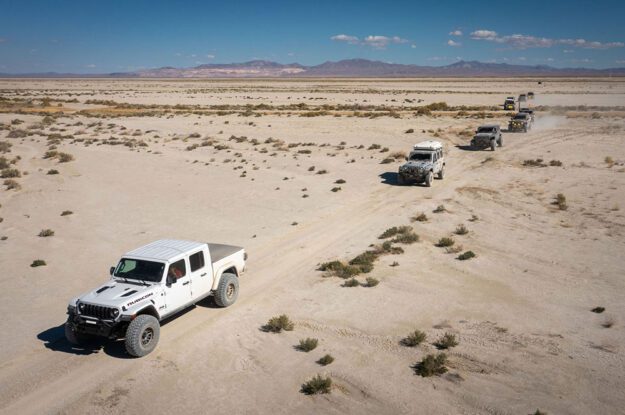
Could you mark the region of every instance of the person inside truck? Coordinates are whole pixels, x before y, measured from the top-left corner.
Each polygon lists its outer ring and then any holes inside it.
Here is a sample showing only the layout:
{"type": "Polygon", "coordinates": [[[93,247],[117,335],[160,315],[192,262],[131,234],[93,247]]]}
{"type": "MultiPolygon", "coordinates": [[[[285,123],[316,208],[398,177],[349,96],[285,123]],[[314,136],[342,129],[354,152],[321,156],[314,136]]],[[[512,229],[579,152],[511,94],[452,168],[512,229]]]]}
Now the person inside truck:
{"type": "Polygon", "coordinates": [[[174,265],[169,266],[168,275],[171,276],[175,277],[177,279],[182,278],[180,277],[184,276],[183,272],[178,268],[174,265]]]}

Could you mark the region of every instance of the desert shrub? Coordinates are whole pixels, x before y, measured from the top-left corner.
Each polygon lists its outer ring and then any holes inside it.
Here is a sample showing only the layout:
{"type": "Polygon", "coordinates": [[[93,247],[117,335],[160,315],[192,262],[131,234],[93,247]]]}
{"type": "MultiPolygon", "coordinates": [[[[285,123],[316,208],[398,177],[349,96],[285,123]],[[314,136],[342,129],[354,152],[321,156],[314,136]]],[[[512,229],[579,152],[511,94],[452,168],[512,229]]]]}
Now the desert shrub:
{"type": "Polygon", "coordinates": [[[48,169],[47,175],[55,175],[59,174],[59,171],[55,169],[50,169],[49,171],[48,169]]]}
{"type": "Polygon", "coordinates": [[[433,211],[433,213],[442,213],[447,211],[444,205],[440,204],[442,205],[438,205],[433,211]]]}
{"type": "Polygon", "coordinates": [[[14,168],[6,168],[1,171],[0,176],[2,178],[16,178],[21,177],[21,174],[19,170],[14,168]]]}
{"type": "Polygon", "coordinates": [[[395,159],[391,158],[385,158],[379,163],[382,164],[389,164],[395,161],[395,159]]]}
{"type": "Polygon", "coordinates": [[[413,366],[415,373],[423,377],[431,377],[431,376],[444,374],[448,370],[445,366],[447,362],[447,356],[443,353],[436,355],[430,354],[425,357],[422,361],[413,366]]]}
{"type": "Polygon", "coordinates": [[[539,409],[538,409],[531,415],[548,415],[547,413],[542,411],[539,409]]]}
{"type": "Polygon", "coordinates": [[[307,395],[320,394],[325,394],[330,393],[332,385],[332,381],[330,377],[323,377],[320,375],[316,375],[316,376],[304,383],[301,387],[301,392],[307,395]]]}
{"type": "Polygon", "coordinates": [[[4,157],[0,156],[0,170],[2,170],[8,168],[10,165],[9,160],[4,157]]]}
{"type": "Polygon", "coordinates": [[[422,213],[419,214],[411,218],[411,221],[426,222],[428,219],[426,214],[422,212],[422,213]]]}
{"type": "Polygon", "coordinates": [[[612,167],[615,163],[612,157],[608,156],[606,156],[604,160],[604,162],[609,166],[607,167],[612,167]]]}
{"type": "Polygon", "coordinates": [[[294,324],[287,315],[284,314],[279,316],[271,318],[267,323],[267,324],[262,327],[263,330],[267,332],[279,333],[283,331],[292,331],[294,328],[294,324]]]}
{"type": "Polygon", "coordinates": [[[8,142],[4,141],[0,141],[0,153],[7,153],[11,151],[12,144],[8,142]]]}
{"type": "Polygon", "coordinates": [[[312,166],[308,168],[308,171],[312,171],[311,172],[315,170],[315,166],[312,166]]]}
{"type": "Polygon", "coordinates": [[[55,232],[53,230],[49,229],[44,229],[43,231],[42,229],[38,235],[40,237],[49,237],[54,236],[55,232]]]}
{"type": "Polygon", "coordinates": [[[465,225],[461,224],[457,226],[454,232],[457,235],[465,235],[469,232],[465,225]]]}
{"type": "Polygon", "coordinates": [[[522,164],[523,166],[530,167],[546,167],[546,165],[541,158],[538,158],[534,160],[532,159],[524,160],[522,164]]]}
{"type": "Polygon", "coordinates": [[[328,170],[323,169],[318,171],[317,172],[316,174],[320,175],[329,173],[326,171],[328,170]]]}
{"type": "Polygon", "coordinates": [[[404,132],[407,134],[414,133],[414,129],[412,128],[408,129],[404,132]]]}
{"type": "Polygon", "coordinates": [[[296,347],[297,350],[305,352],[309,352],[313,350],[317,347],[318,343],[318,339],[314,338],[307,338],[305,339],[301,339],[296,347]]]}
{"type": "Polygon", "coordinates": [[[468,260],[473,258],[477,256],[476,255],[472,250],[471,252],[470,250],[463,253],[456,258],[459,260],[468,260]]]}
{"type": "Polygon", "coordinates": [[[323,366],[326,366],[330,364],[334,361],[334,357],[329,354],[327,354],[318,360],[317,359],[317,363],[323,366]]]}
{"type": "Polygon", "coordinates": [[[43,266],[47,265],[45,261],[40,259],[36,259],[35,261],[34,259],[30,266],[32,267],[36,267],[43,266]]]}
{"type": "Polygon", "coordinates": [[[58,156],[59,152],[55,150],[50,150],[45,152],[43,157],[44,159],[55,158],[58,156]]]}
{"type": "Polygon", "coordinates": [[[307,149],[301,149],[303,150],[298,150],[298,154],[311,154],[311,150],[307,149]]]}
{"type": "Polygon", "coordinates": [[[360,286],[360,283],[355,278],[351,278],[347,280],[343,283],[344,288],[345,287],[356,287],[360,286]]]}
{"type": "Polygon", "coordinates": [[[60,163],[65,163],[74,160],[74,156],[68,153],[64,153],[62,152],[58,154],[58,159],[60,163]]]}
{"type": "Polygon", "coordinates": [[[334,187],[330,190],[333,192],[337,192],[343,189],[340,187],[334,187]]]}
{"type": "Polygon", "coordinates": [[[397,243],[407,244],[411,244],[419,241],[419,237],[415,232],[411,231],[403,233],[402,233],[396,236],[392,241],[392,242],[397,243]]]}
{"type": "Polygon", "coordinates": [[[21,186],[16,180],[10,179],[5,179],[3,183],[7,190],[18,190],[22,187],[21,186]]]}
{"type": "Polygon", "coordinates": [[[372,251],[366,251],[360,254],[349,261],[349,265],[355,266],[363,273],[367,273],[373,270],[373,265],[374,261],[378,258],[379,253],[372,251]]]}
{"type": "Polygon", "coordinates": [[[455,242],[453,238],[449,237],[442,237],[444,238],[440,238],[436,245],[438,247],[449,247],[453,245],[454,245],[455,242]]]}
{"type": "Polygon", "coordinates": [[[565,195],[561,193],[558,193],[555,197],[553,204],[557,206],[559,210],[566,210],[569,208],[568,207],[565,195]]]}
{"type": "Polygon", "coordinates": [[[450,333],[445,333],[444,335],[437,340],[434,344],[438,349],[448,349],[456,346],[459,344],[457,340],[455,335],[450,333]]]}
{"type": "Polygon", "coordinates": [[[325,263],[321,264],[318,270],[326,272],[326,276],[330,277],[334,276],[345,279],[353,277],[361,272],[360,268],[355,266],[345,264],[339,261],[332,261],[325,263]]]}
{"type": "Polygon", "coordinates": [[[365,286],[368,287],[374,287],[378,285],[380,281],[375,278],[371,277],[367,277],[365,286]]]}
{"type": "Polygon", "coordinates": [[[470,219],[467,219],[471,222],[475,222],[479,220],[479,217],[476,215],[474,213],[470,219]]]}
{"type": "Polygon", "coordinates": [[[604,312],[606,308],[599,306],[592,309],[590,310],[594,313],[595,313],[599,314],[604,312]]]}
{"type": "Polygon", "coordinates": [[[402,151],[397,151],[392,153],[391,153],[387,156],[389,157],[396,160],[401,160],[406,158],[406,153],[402,151]]]}
{"type": "Polygon", "coordinates": [[[23,138],[27,136],[29,134],[25,131],[20,129],[14,129],[10,131],[7,136],[9,138],[23,138]]]}
{"type": "Polygon", "coordinates": [[[562,166],[563,163],[561,161],[557,160],[551,160],[549,163],[549,165],[554,167],[558,167],[562,166]]]}
{"type": "Polygon", "coordinates": [[[73,213],[73,212],[69,210],[66,210],[62,212],[60,216],[65,216],[72,215],[73,213]]]}
{"type": "Polygon", "coordinates": [[[343,179],[339,179],[335,181],[335,184],[343,184],[347,182],[343,179]]]}
{"type": "Polygon", "coordinates": [[[427,337],[425,333],[419,330],[415,330],[415,331],[411,333],[403,339],[402,338],[401,344],[408,347],[414,347],[420,344],[424,341],[425,341],[427,337]]]}
{"type": "Polygon", "coordinates": [[[378,144],[374,144],[370,145],[367,149],[368,150],[377,150],[381,149],[381,146],[378,144]]]}
{"type": "Polygon", "coordinates": [[[393,237],[399,234],[410,232],[413,229],[409,226],[401,226],[399,227],[396,226],[389,228],[382,233],[378,238],[381,239],[387,239],[391,237],[393,237]]]}

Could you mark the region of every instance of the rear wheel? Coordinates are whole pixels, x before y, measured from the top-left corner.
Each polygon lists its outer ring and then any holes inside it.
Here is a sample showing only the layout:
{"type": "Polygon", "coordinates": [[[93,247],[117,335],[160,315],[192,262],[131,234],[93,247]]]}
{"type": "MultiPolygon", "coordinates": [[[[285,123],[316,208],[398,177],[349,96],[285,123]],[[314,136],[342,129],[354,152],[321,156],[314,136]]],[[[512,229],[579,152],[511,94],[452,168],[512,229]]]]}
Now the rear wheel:
{"type": "Polygon", "coordinates": [[[495,151],[496,145],[496,143],[494,139],[490,141],[490,147],[492,151],[495,151]]]}
{"type": "Polygon", "coordinates": [[[432,172],[428,172],[425,179],[424,183],[426,187],[431,187],[432,182],[433,178],[433,176],[432,172]]]}
{"type": "Polygon", "coordinates": [[[502,147],[503,145],[503,138],[504,137],[500,136],[498,144],[499,147],[502,147]]]}
{"type": "Polygon", "coordinates": [[[127,352],[132,356],[137,357],[142,357],[148,354],[154,350],[159,340],[160,334],[160,326],[159,322],[154,316],[145,314],[138,316],[129,323],[126,333],[125,344],[127,352]]]}
{"type": "Polygon", "coordinates": [[[239,291],[239,282],[237,276],[233,274],[229,273],[224,273],[221,277],[218,287],[214,295],[215,301],[218,306],[222,307],[226,307],[231,305],[237,300],[239,291]]]}

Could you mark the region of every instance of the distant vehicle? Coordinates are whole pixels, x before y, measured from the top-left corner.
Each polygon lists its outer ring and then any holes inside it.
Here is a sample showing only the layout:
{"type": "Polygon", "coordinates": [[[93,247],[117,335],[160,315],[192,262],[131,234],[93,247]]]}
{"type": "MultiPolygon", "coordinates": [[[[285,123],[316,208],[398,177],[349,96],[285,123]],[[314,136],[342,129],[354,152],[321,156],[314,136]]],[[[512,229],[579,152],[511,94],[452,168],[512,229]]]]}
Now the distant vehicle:
{"type": "Polygon", "coordinates": [[[485,125],[478,127],[475,135],[471,141],[471,149],[484,149],[490,147],[493,152],[497,146],[501,147],[503,144],[503,140],[501,132],[501,129],[499,125],[485,125]]]}
{"type": "Polygon", "coordinates": [[[509,122],[508,127],[508,131],[513,132],[519,132],[517,131],[527,132],[531,127],[531,119],[529,114],[525,113],[517,113],[509,122]]]}
{"type": "Polygon", "coordinates": [[[144,356],[153,351],[158,342],[160,333],[160,322],[209,296],[213,296],[217,306],[226,307],[237,301],[239,287],[239,277],[244,270],[247,255],[243,248],[227,245],[176,240],[159,240],[129,252],[122,256],[118,264],[110,269],[111,280],[95,289],[71,300],[68,306],[68,319],[65,325],[65,335],[68,341],[74,344],[80,344],[91,337],[96,336],[112,339],[125,338],[126,352],[135,357],[144,356]]]}
{"type": "Polygon", "coordinates": [[[532,109],[526,108],[521,108],[519,111],[519,113],[524,113],[528,114],[532,123],[535,121],[535,117],[534,112],[532,109]]]}
{"type": "Polygon", "coordinates": [[[528,92],[527,97],[527,98],[531,100],[534,99],[535,96],[533,92],[528,92]]]}
{"type": "Polygon", "coordinates": [[[507,97],[504,103],[504,110],[509,110],[514,111],[515,109],[515,99],[512,97],[507,97]]]}
{"type": "Polygon", "coordinates": [[[527,101],[527,95],[525,94],[520,94],[518,98],[518,102],[523,102],[527,101]]]}
{"type": "Polygon", "coordinates": [[[442,143],[436,141],[430,140],[415,144],[409,155],[406,159],[406,163],[399,167],[398,176],[398,184],[402,185],[410,182],[423,183],[425,186],[430,187],[434,177],[436,175],[438,179],[443,179],[445,171],[445,163],[442,143]]]}

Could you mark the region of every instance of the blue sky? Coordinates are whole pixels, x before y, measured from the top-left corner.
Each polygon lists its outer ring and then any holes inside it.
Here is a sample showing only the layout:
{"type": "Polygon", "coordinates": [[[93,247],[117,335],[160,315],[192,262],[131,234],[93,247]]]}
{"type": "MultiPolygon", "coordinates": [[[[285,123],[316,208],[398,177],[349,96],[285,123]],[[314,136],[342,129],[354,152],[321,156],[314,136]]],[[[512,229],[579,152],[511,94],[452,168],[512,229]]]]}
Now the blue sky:
{"type": "Polygon", "coordinates": [[[175,2],[135,0],[31,1],[0,0],[0,72],[18,73],[41,72],[107,73],[165,66],[186,67],[206,63],[229,63],[258,59],[314,65],[329,60],[357,58],[426,65],[447,65],[459,59],[564,67],[625,67],[625,1],[580,1],[576,0],[510,1],[357,1],[181,1],[175,2]]]}

